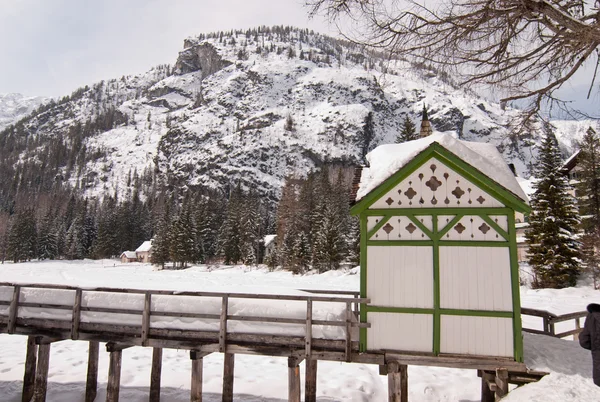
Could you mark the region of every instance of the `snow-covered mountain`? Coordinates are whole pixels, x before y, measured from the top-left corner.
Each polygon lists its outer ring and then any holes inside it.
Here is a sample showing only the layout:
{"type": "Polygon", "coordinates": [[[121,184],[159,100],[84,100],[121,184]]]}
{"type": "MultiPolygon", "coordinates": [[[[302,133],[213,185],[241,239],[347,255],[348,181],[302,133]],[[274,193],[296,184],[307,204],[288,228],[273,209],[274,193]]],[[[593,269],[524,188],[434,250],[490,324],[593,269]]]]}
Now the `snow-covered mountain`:
{"type": "MultiPolygon", "coordinates": [[[[401,62],[387,62],[385,58],[345,42],[308,31],[285,27],[264,28],[206,35],[187,39],[174,66],[160,65],[144,74],[106,81],[79,89],[69,96],[49,103],[41,110],[0,134],[0,138],[15,138],[13,164],[54,166],[53,176],[69,181],[89,195],[121,191],[129,185],[132,177],[157,178],[178,186],[205,186],[219,188],[235,183],[258,190],[271,199],[276,199],[286,175],[302,175],[325,163],[356,165],[364,162],[364,152],[380,144],[394,142],[406,115],[418,126],[422,109],[426,104],[434,131],[451,132],[463,139],[494,143],[523,176],[529,176],[538,132],[518,136],[510,135],[509,124],[517,120],[519,111],[501,107],[453,86],[450,79],[427,68],[417,68],[401,62]],[[374,123],[374,138],[368,142],[364,135],[365,119],[371,111],[374,123]]],[[[558,134],[568,154],[574,142],[592,122],[557,122],[558,134]]]]}
{"type": "Polygon", "coordinates": [[[0,132],[7,126],[14,123],[32,112],[36,108],[43,103],[48,101],[48,98],[38,96],[36,97],[26,97],[17,93],[1,94],[0,92],[0,132]]]}

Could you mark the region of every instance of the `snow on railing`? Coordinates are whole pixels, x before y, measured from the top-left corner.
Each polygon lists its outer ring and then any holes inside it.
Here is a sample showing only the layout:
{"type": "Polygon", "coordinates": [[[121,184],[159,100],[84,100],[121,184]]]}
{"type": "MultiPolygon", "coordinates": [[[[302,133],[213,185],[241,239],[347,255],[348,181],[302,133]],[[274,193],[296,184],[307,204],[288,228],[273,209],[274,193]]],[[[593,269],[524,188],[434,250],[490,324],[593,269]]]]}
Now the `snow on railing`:
{"type": "Polygon", "coordinates": [[[587,311],[583,311],[559,315],[544,310],[540,310],[528,308],[521,308],[521,315],[538,317],[542,318],[542,330],[531,328],[527,328],[523,327],[522,331],[527,332],[551,336],[559,338],[564,338],[572,335],[576,341],[579,334],[582,330],[580,319],[587,316],[587,311]],[[566,322],[574,319],[575,324],[575,328],[556,334],[556,324],[566,322]]]}
{"type": "Polygon", "coordinates": [[[304,349],[308,357],[314,348],[343,351],[348,361],[359,332],[354,329],[369,327],[367,323],[358,322],[359,305],[370,301],[359,297],[357,292],[321,290],[303,290],[309,295],[287,295],[126,289],[104,288],[83,288],[55,285],[0,283],[0,332],[25,333],[35,328],[45,331],[61,332],[65,338],[80,339],[81,333],[89,334],[127,337],[146,347],[161,340],[178,339],[210,341],[218,345],[218,351],[226,351],[227,343],[277,345],[304,349]]]}

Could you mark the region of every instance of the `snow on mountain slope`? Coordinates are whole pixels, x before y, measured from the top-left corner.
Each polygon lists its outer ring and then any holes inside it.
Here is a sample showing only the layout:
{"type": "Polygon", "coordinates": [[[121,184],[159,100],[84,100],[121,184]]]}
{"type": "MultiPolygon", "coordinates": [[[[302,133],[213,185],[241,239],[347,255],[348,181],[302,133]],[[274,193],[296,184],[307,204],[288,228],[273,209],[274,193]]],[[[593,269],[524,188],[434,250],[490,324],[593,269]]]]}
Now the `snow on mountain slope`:
{"type": "Polygon", "coordinates": [[[29,114],[37,107],[49,99],[40,96],[34,97],[26,97],[20,94],[15,93],[3,94],[0,93],[0,132],[7,126],[14,123],[23,117],[29,114]]]}
{"type": "MultiPolygon", "coordinates": [[[[326,162],[350,166],[364,163],[364,153],[380,144],[393,143],[406,115],[418,126],[423,105],[427,106],[434,131],[447,132],[466,140],[494,143],[508,162],[513,162],[521,176],[530,176],[538,132],[518,137],[510,135],[508,125],[518,118],[518,110],[506,109],[458,89],[432,71],[412,67],[400,62],[392,62],[345,42],[303,30],[281,27],[213,34],[186,39],[175,66],[159,66],[142,75],[101,82],[78,90],[42,113],[30,116],[24,123],[25,132],[35,137],[59,139],[71,148],[72,160],[56,172],[91,195],[125,190],[131,174],[157,174],[158,178],[179,186],[204,186],[220,188],[240,182],[246,188],[255,189],[271,200],[276,199],[286,175],[303,175],[326,162]],[[366,144],[363,132],[365,119],[369,112],[373,113],[375,137],[366,144]]],[[[574,142],[593,121],[575,124],[560,122],[557,127],[567,155],[572,149],[574,142]]],[[[22,158],[37,158],[41,149],[22,153],[22,158]]]]}

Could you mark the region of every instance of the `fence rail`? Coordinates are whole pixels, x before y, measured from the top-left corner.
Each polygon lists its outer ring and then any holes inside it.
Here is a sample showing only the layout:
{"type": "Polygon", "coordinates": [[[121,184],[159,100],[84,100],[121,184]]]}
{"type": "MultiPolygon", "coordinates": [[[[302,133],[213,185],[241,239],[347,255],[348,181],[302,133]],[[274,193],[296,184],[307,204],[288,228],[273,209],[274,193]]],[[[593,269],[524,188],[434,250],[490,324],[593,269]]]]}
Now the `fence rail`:
{"type": "Polygon", "coordinates": [[[521,314],[538,317],[542,318],[543,324],[543,328],[542,330],[530,328],[522,328],[524,332],[546,335],[559,338],[562,338],[573,335],[574,339],[578,339],[578,335],[582,331],[581,322],[581,318],[587,317],[587,312],[583,311],[559,315],[544,310],[540,310],[528,308],[521,308],[521,314]],[[565,331],[560,333],[556,333],[555,324],[562,322],[569,321],[574,320],[575,324],[575,328],[571,330],[565,331]]]}

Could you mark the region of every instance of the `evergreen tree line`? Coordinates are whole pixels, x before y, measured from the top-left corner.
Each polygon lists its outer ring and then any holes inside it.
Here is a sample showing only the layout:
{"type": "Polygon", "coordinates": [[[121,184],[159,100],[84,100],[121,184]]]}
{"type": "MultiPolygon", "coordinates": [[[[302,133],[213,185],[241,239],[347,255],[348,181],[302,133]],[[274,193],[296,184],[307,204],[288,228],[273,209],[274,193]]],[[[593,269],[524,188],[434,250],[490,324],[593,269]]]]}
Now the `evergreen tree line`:
{"type": "Polygon", "coordinates": [[[311,269],[316,269],[320,272],[338,268],[342,262],[357,264],[359,259],[359,227],[358,220],[349,214],[349,187],[351,171],[343,168],[329,168],[325,167],[318,172],[310,174],[306,179],[287,178],[278,207],[277,222],[277,238],[276,249],[265,262],[272,266],[279,265],[296,273],[301,273],[311,269]]]}

